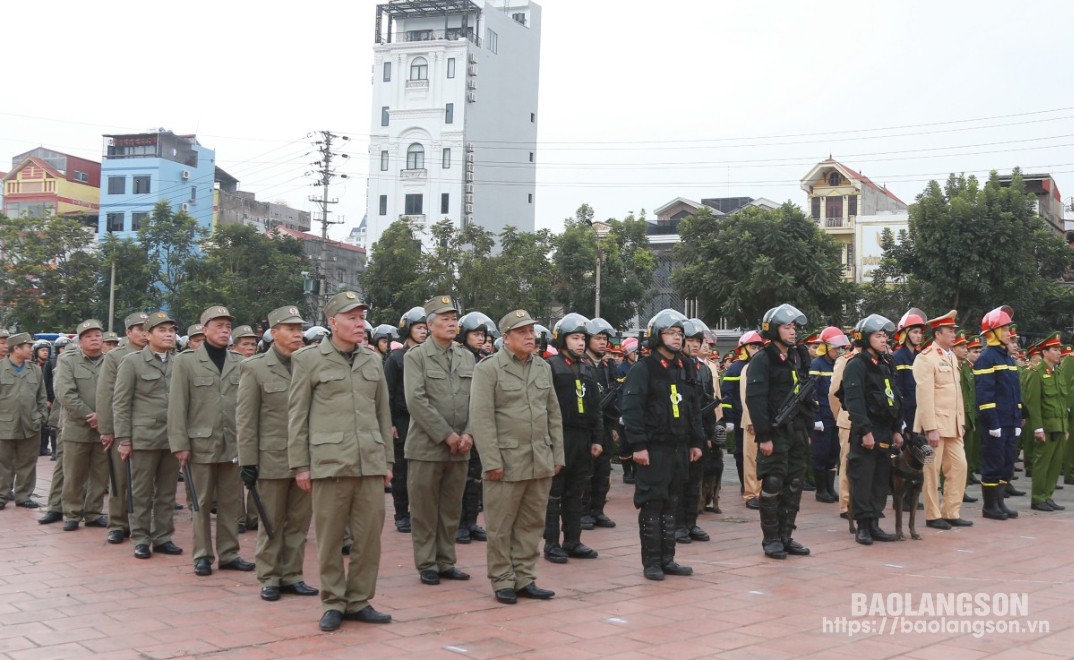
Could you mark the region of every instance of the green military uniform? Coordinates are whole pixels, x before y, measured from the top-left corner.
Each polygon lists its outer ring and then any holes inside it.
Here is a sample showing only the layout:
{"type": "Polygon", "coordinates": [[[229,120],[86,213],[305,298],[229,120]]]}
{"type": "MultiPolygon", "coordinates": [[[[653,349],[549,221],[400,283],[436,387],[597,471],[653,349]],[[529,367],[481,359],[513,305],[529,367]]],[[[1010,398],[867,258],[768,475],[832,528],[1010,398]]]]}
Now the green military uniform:
{"type": "MultiPolygon", "coordinates": [[[[443,347],[431,335],[425,342],[407,351],[404,357],[404,389],[410,420],[404,451],[408,466],[407,485],[410,503],[413,548],[416,568],[420,571],[432,571],[458,577],[453,570],[456,562],[455,537],[461,516],[463,492],[465,488],[470,452],[453,453],[445,441],[455,434],[472,436],[469,420],[470,389],[475,365],[474,355],[450,339],[443,347]]],[[[437,296],[426,302],[424,308],[426,316],[456,312],[454,301],[448,296],[437,296]]]]}
{"type": "Polygon", "coordinates": [[[981,460],[980,441],[977,418],[976,387],[971,364],[963,360],[960,366],[960,378],[965,418],[965,434],[964,439],[965,449],[968,465],[968,480],[972,480],[973,472],[979,472],[981,468],[981,460]]]}
{"type": "MultiPolygon", "coordinates": [[[[119,366],[125,356],[140,349],[124,338],[117,347],[105,355],[98,378],[96,403],[98,430],[103,439],[107,436],[114,437],[113,414],[113,391],[119,366]]],[[[112,441],[110,448],[114,475],[117,492],[113,493],[109,499],[109,528],[108,541],[114,543],[121,543],[124,537],[130,535],[130,528],[124,494],[127,487],[126,471],[121,464],[117,445],[112,441]]],[[[138,325],[144,325],[148,315],[143,312],[136,312],[127,316],[124,321],[125,329],[129,330],[138,325]]]]}
{"type": "MultiPolygon", "coordinates": [[[[179,462],[171,451],[168,435],[169,387],[175,357],[167,354],[159,355],[147,346],[139,351],[127,355],[120,365],[116,378],[113,399],[114,427],[117,446],[129,443],[131,449],[132,495],[134,512],[130,516],[131,538],[135,546],[146,545],[157,548],[171,541],[174,533],[175,494],[178,480],[179,462]]],[[[154,312],[146,322],[147,330],[164,323],[175,323],[162,312],[154,312]]],[[[122,464],[117,462],[117,473],[122,464]]]]}
{"type": "MultiPolygon", "coordinates": [[[[1064,447],[1061,451],[1062,461],[1061,473],[1065,484],[1070,485],[1074,484],[1074,437],[1070,437],[1074,432],[1074,405],[1072,405],[1069,412],[1067,425],[1068,433],[1064,447]]],[[[1058,371],[1069,391],[1074,392],[1074,355],[1067,355],[1062,360],[1058,371]]]]}
{"type": "MultiPolygon", "coordinates": [[[[1023,433],[1017,437],[1017,448],[1021,451],[1023,459],[1023,464],[1028,476],[1031,474],[1033,467],[1033,453],[1036,448],[1036,443],[1031,436],[1026,433],[1023,433]]],[[[1029,375],[1030,369],[1025,366],[1019,365],[1018,367],[1019,383],[1021,391],[1025,392],[1029,375]]],[[[1016,459],[1018,454],[1016,453],[1016,459]]]]}
{"type": "MultiPolygon", "coordinates": [[[[40,443],[40,429],[45,420],[47,407],[47,399],[42,371],[30,358],[19,367],[11,360],[10,355],[0,362],[0,485],[0,507],[6,506],[8,495],[8,484],[14,484],[15,500],[20,507],[29,503],[35,506],[31,499],[36,483],[36,467],[40,443]]],[[[9,338],[9,344],[11,351],[22,344],[32,344],[32,339],[28,333],[19,333],[9,338]]]]}
{"type": "MultiPolygon", "coordinates": [[[[1060,370],[1049,365],[1046,360],[1042,360],[1039,364],[1026,370],[1022,392],[1023,407],[1029,413],[1024,435],[1028,456],[1032,456],[1032,505],[1037,506],[1051,501],[1062,464],[1062,450],[1068,428],[1067,424],[1068,412],[1071,391],[1060,370]],[[1037,433],[1042,433],[1043,439],[1037,437],[1037,433]],[[1034,450],[1027,450],[1032,444],[1034,450]]],[[[1059,345],[1058,332],[1046,341],[1054,341],[1054,345],[1059,345]]]]}
{"type": "MultiPolygon", "coordinates": [[[[483,485],[487,531],[487,571],[494,591],[523,589],[536,581],[535,567],[545,523],[548,496],[556,468],[565,464],[562,415],[552,381],[551,367],[541,359],[527,356],[525,362],[505,348],[476,365],[471,391],[469,419],[485,473],[483,485]],[[488,472],[503,470],[502,480],[489,480],[488,472]]],[[[502,333],[536,323],[526,311],[517,310],[508,313],[498,324],[502,333]]]]}
{"type": "MultiPolygon", "coordinates": [[[[67,351],[58,362],[54,381],[55,403],[62,406],[65,419],[60,438],[64,446],[63,464],[65,481],[62,492],[62,505],[65,522],[65,530],[76,527],[80,520],[96,524],[104,515],[104,498],[108,485],[107,457],[95,424],[87,420],[92,416],[95,420],[97,382],[103,359],[102,353],[92,358],[76,349],[67,351]]],[[[91,330],[103,331],[101,323],[95,320],[86,320],[77,327],[79,337],[91,330]]]]}
{"type": "MultiPolygon", "coordinates": [[[[242,492],[238,465],[234,462],[237,457],[235,410],[241,357],[223,348],[213,347],[207,341],[198,349],[175,356],[170,385],[169,398],[168,440],[172,452],[189,451],[190,470],[198,498],[199,511],[194,513],[194,561],[200,575],[206,575],[212,570],[201,572],[198,560],[208,560],[210,565],[214,558],[211,533],[211,509],[215,501],[217,511],[216,538],[217,555],[221,567],[231,567],[234,562],[243,563],[239,556],[238,521],[242,504],[242,492]],[[221,367],[214,362],[213,355],[221,360],[221,367]]],[[[201,319],[203,325],[217,318],[232,318],[225,307],[215,306],[203,311],[201,319]]]]}
{"type": "MultiPolygon", "coordinates": [[[[264,587],[287,587],[302,582],[306,540],[312,516],[312,499],[309,493],[298,487],[288,461],[288,392],[292,375],[292,356],[283,356],[274,345],[269,351],[244,360],[241,364],[236,416],[239,463],[246,469],[249,465],[256,468],[257,488],[274,534],[272,540],[267,535],[265,525],[260,525],[255,561],[258,580],[264,587]]],[[[269,314],[270,327],[285,323],[303,323],[296,307],[283,307],[269,314]]]]}
{"type": "MultiPolygon", "coordinates": [[[[375,594],[381,550],[381,534],[384,518],[384,486],[394,461],[388,393],[381,357],[369,347],[359,346],[345,356],[330,339],[300,350],[292,356],[292,379],[288,399],[288,465],[300,476],[306,472],[312,481],[312,504],[318,547],[322,609],[353,614],[365,609],[375,594]],[[340,548],[348,526],[354,538],[349,566],[345,574],[340,548]]],[[[324,309],[326,319],[359,308],[366,308],[355,292],[336,293],[324,309]]]]}

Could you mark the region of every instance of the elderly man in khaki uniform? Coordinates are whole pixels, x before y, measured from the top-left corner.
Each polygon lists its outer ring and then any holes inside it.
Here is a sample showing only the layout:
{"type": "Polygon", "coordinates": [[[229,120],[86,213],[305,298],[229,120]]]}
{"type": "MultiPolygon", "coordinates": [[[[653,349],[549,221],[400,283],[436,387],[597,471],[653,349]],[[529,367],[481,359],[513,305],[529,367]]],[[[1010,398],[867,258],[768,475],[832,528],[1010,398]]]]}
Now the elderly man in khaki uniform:
{"type": "Polygon", "coordinates": [[[382,531],[385,511],[384,488],[391,480],[394,455],[387,385],[380,356],[363,344],[366,306],[353,291],[334,294],[323,311],[332,332],[330,339],[296,352],[292,359],[292,378],[288,398],[288,459],[299,487],[312,493],[313,516],[317,539],[323,613],[319,624],[322,631],[338,630],[343,619],[372,623],[389,623],[392,616],[376,611],[369,602],[374,597],[379,569],[382,531]],[[348,527],[354,538],[348,569],[345,573],[340,549],[348,527]]]}
{"type": "Polygon", "coordinates": [[[174,514],[179,465],[177,458],[171,452],[167,433],[169,385],[175,358],[172,354],[175,344],[176,324],[165,312],[153,312],[144,323],[149,345],[134,353],[129,353],[120,364],[114,388],[113,407],[115,442],[120,461],[116,465],[118,472],[127,460],[131,465],[133,512],[130,516],[131,534],[136,559],[149,559],[153,552],[170,555],[182,554],[182,550],[171,541],[174,534],[174,514]]]}
{"type": "Polygon", "coordinates": [[[147,345],[148,336],[144,325],[148,316],[145,312],[136,312],[127,316],[124,320],[126,336],[123,342],[105,355],[98,378],[96,407],[98,430],[102,443],[107,451],[111,452],[113,470],[117,492],[112,494],[109,500],[109,523],[107,541],[113,544],[122,543],[124,539],[130,537],[130,528],[124,493],[127,487],[126,472],[121,463],[117,448],[114,443],[114,431],[112,409],[116,375],[123,358],[130,353],[139,351],[147,345]]]}
{"type": "Polygon", "coordinates": [[[234,462],[237,457],[235,414],[241,357],[227,349],[233,318],[224,306],[213,306],[202,312],[200,319],[206,341],[197,349],[176,356],[170,381],[168,432],[169,444],[182,466],[189,463],[200,510],[194,513],[194,555],[195,575],[211,576],[214,557],[211,530],[211,508],[214,501],[217,509],[216,547],[220,570],[253,571],[255,565],[239,557],[238,522],[242,505],[242,490],[238,465],[234,462]]]}
{"type": "Polygon", "coordinates": [[[40,429],[46,418],[47,399],[42,371],[32,360],[32,337],[27,333],[18,333],[8,338],[10,348],[8,356],[0,362],[0,485],[0,510],[6,506],[9,495],[7,485],[13,483],[16,505],[25,508],[38,508],[31,496],[36,485],[36,465],[39,452],[40,429]]]}
{"type": "Polygon", "coordinates": [[[77,328],[78,350],[68,351],[58,360],[54,383],[55,401],[63,407],[66,416],[60,439],[64,444],[63,462],[64,478],[62,505],[64,516],[64,532],[77,530],[82,519],[89,526],[108,527],[104,514],[104,496],[108,486],[108,470],[106,453],[97,430],[96,397],[98,377],[103,360],[103,326],[97,319],[82,321],[77,328]]]}
{"type": "Polygon", "coordinates": [[[476,366],[471,390],[470,423],[485,472],[483,480],[487,534],[487,570],[497,601],[506,604],[515,604],[518,597],[544,599],[553,597],[555,592],[537,587],[535,568],[552,480],[565,464],[562,418],[558,399],[552,384],[551,368],[545,361],[533,357],[535,346],[534,320],[525,310],[514,310],[498,322],[504,343],[503,349],[476,366]]]}
{"type": "Polygon", "coordinates": [[[961,389],[960,367],[952,350],[956,337],[956,312],[952,310],[943,316],[926,321],[933,334],[933,344],[918,354],[913,364],[913,374],[916,385],[917,406],[913,431],[925,434],[934,452],[934,460],[924,467],[923,491],[925,502],[926,523],[928,527],[947,530],[954,526],[971,526],[973,522],[960,518],[960,510],[966,485],[967,463],[964,447],[965,414],[961,389]],[[942,470],[945,479],[942,508],[938,502],[939,477],[942,470]]]}
{"type": "Polygon", "coordinates": [[[470,389],[475,363],[473,354],[454,342],[457,331],[458,310],[450,296],[437,296],[425,302],[424,309],[430,334],[427,340],[408,351],[404,357],[404,380],[405,398],[411,419],[404,450],[408,465],[407,484],[409,494],[415,563],[422,584],[437,585],[441,579],[468,580],[471,576],[456,568],[455,535],[460,521],[462,502],[473,439],[469,422],[470,389]]]}
{"type": "Polygon", "coordinates": [[[274,310],[267,315],[273,340],[268,351],[243,361],[240,366],[240,378],[237,399],[237,437],[241,478],[249,489],[257,488],[274,536],[270,539],[263,523],[258,534],[255,562],[261,598],[267,601],[279,600],[281,592],[312,597],[320,592],[304,583],[303,570],[306,541],[312,515],[311,494],[298,487],[288,463],[288,395],[292,374],[292,354],[303,347],[302,326],[304,322],[296,306],[286,306],[274,310]]]}

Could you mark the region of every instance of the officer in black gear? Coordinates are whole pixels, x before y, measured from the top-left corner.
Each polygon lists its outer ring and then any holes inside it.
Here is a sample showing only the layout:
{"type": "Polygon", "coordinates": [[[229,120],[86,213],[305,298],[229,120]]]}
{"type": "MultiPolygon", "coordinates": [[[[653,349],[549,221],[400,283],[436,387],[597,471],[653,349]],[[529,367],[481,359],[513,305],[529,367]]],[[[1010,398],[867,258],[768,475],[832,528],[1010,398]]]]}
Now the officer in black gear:
{"type": "Polygon", "coordinates": [[[562,412],[565,466],[553,479],[547,506],[544,557],[554,563],[566,563],[569,557],[588,559],[597,558],[598,552],[581,543],[581,517],[593,469],[593,459],[602,453],[603,424],[599,391],[593,370],[585,356],[585,348],[588,337],[586,325],[590,321],[580,314],[569,313],[555,325],[552,337],[559,354],[548,358],[552,371],[553,383],[562,412]],[[560,545],[561,520],[563,541],[560,545]]]}
{"type": "Polygon", "coordinates": [[[428,334],[428,329],[424,308],[417,305],[402,315],[398,324],[399,333],[404,342],[404,346],[391,352],[384,363],[386,383],[389,391],[389,401],[392,420],[395,461],[392,471],[391,489],[395,511],[394,515],[396,530],[403,533],[410,533],[411,529],[407,483],[407,466],[404,454],[404,447],[410,423],[410,417],[405,398],[404,379],[404,356],[406,351],[424,342],[428,334]]]}
{"type": "MultiPolygon", "coordinates": [[[[482,466],[477,447],[473,446],[470,451],[466,485],[464,489],[460,523],[456,533],[456,543],[468,544],[472,541],[487,541],[487,532],[476,523],[482,502],[482,466]]],[[[464,314],[459,320],[456,341],[473,354],[477,363],[490,355],[484,348],[490,327],[495,325],[487,315],[477,311],[464,314]]]]}
{"type": "MultiPolygon", "coordinates": [[[[702,459],[689,464],[688,477],[684,484],[676,517],[676,542],[689,543],[693,541],[707,542],[711,537],[696,524],[701,504],[701,490],[706,462],[714,450],[716,430],[715,411],[711,408],[701,416],[701,425],[704,432],[705,440],[702,445],[702,459]]],[[[699,412],[715,398],[712,376],[708,367],[700,357],[700,352],[708,327],[698,319],[689,319],[684,324],[684,345],[682,350],[688,373],[687,378],[696,407],[699,412]]]]}
{"type": "Polygon", "coordinates": [[[614,391],[619,385],[616,375],[616,366],[606,356],[607,348],[615,333],[614,328],[604,319],[596,317],[587,324],[587,338],[586,356],[593,368],[599,392],[599,398],[602,406],[603,430],[601,454],[593,460],[593,472],[588,493],[588,501],[583,504],[582,530],[590,530],[595,527],[614,528],[617,524],[605,514],[604,510],[610,488],[611,460],[620,433],[619,426],[620,409],[618,393],[614,391]]]}
{"type": "Polygon", "coordinates": [[[692,575],[692,569],[675,563],[675,517],[691,463],[701,459],[704,436],[686,362],[681,354],[685,316],[671,309],[664,309],[648,322],[644,338],[651,350],[649,355],[638,360],[627,376],[622,405],[624,430],[636,469],[634,504],[639,511],[639,531],[644,577],[653,580],[663,580],[665,575],[692,575]]]}
{"type": "Polygon", "coordinates": [[[763,539],[762,544],[765,556],[784,560],[788,554],[808,555],[810,551],[792,538],[804,483],[810,431],[817,403],[809,399],[805,400],[782,425],[776,426],[775,422],[780,410],[791,401],[808,378],[810,360],[808,350],[796,343],[799,328],[807,323],[806,317],[792,305],[783,304],[767,311],[762,319],[761,332],[771,342],[752,356],[747,374],[746,404],[758,443],[757,476],[761,483],[759,507],[763,539]]]}
{"type": "Polygon", "coordinates": [[[371,345],[382,357],[386,361],[390,353],[390,343],[398,339],[399,335],[395,327],[389,324],[382,324],[374,327],[371,338],[371,345]]]}
{"type": "Polygon", "coordinates": [[[873,314],[860,321],[854,329],[854,340],[863,350],[847,362],[839,396],[850,416],[851,428],[847,472],[851,488],[852,515],[857,522],[856,542],[867,546],[874,541],[895,542],[896,536],[879,529],[878,522],[886,505],[891,473],[890,454],[902,445],[901,399],[895,384],[895,365],[886,349],[889,335],[895,331],[895,324],[883,316],[873,314]]]}

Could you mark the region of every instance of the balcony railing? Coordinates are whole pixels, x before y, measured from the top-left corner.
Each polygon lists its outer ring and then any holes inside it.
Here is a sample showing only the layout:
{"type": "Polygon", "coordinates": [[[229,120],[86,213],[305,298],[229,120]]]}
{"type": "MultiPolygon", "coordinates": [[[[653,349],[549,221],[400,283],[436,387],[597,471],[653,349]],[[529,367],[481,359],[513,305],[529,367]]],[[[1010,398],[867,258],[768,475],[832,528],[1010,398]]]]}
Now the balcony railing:
{"type": "Polygon", "coordinates": [[[825,227],[830,228],[840,228],[844,226],[844,219],[840,217],[834,218],[825,218],[825,227]]]}
{"type": "Polygon", "coordinates": [[[416,80],[407,80],[405,85],[407,89],[428,89],[429,85],[429,80],[425,79],[420,79],[416,80]]]}
{"type": "MultiPolygon", "coordinates": [[[[460,28],[449,28],[445,30],[414,30],[397,32],[388,36],[387,42],[395,42],[399,43],[442,40],[455,41],[466,39],[477,46],[481,46],[481,38],[470,28],[465,32],[460,28]]],[[[378,34],[376,43],[385,43],[378,34]]]]}
{"type": "Polygon", "coordinates": [[[427,170],[423,168],[421,169],[404,169],[400,170],[400,179],[425,179],[427,176],[427,170]]]}

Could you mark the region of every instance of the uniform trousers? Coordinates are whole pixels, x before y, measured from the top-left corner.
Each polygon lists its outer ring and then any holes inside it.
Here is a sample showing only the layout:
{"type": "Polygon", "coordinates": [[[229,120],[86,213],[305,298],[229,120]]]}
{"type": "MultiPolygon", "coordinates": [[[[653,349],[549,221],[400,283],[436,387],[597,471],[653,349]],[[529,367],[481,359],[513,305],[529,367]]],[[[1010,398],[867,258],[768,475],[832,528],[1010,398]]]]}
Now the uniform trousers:
{"type": "Polygon", "coordinates": [[[758,446],[754,435],[750,433],[743,433],[742,441],[743,443],[743,474],[744,488],[743,497],[746,501],[760,496],[761,488],[761,484],[758,478],[757,466],[758,446]]]}
{"type": "Polygon", "coordinates": [[[49,512],[63,513],[62,498],[64,483],[63,456],[65,443],[61,442],[57,442],[56,453],[56,458],[49,490],[47,508],[49,512]]]}
{"type": "Polygon", "coordinates": [[[590,430],[564,426],[564,443],[565,465],[558,475],[552,479],[546,516],[546,529],[545,540],[553,544],[559,544],[562,521],[563,543],[571,548],[580,542],[583,502],[588,501],[588,494],[593,468],[593,461],[590,451],[590,430]]]}
{"type": "Polygon", "coordinates": [[[875,444],[872,449],[865,449],[862,445],[862,434],[854,432],[851,438],[847,469],[852,495],[852,509],[851,516],[854,520],[877,519],[882,518],[890,486],[891,465],[890,448],[881,448],[881,443],[889,444],[892,440],[879,438],[874,431],[875,444]]]}
{"type": "Polygon", "coordinates": [[[415,566],[419,571],[426,570],[446,571],[454,567],[456,562],[455,539],[462,510],[462,498],[466,484],[469,461],[430,461],[409,459],[407,469],[407,491],[414,496],[410,504],[411,516],[412,538],[415,566]]]}
{"type": "Polygon", "coordinates": [[[998,438],[989,435],[988,429],[982,428],[980,432],[982,455],[982,483],[992,485],[1002,482],[1009,482],[1013,474],[1017,448],[1017,438],[1014,427],[1002,427],[998,438]]]}
{"type": "Polygon", "coordinates": [[[20,503],[29,501],[36,485],[36,468],[39,451],[39,437],[36,433],[30,437],[22,439],[0,439],[0,482],[3,486],[0,490],[0,501],[6,502],[8,497],[8,487],[14,488],[15,493],[15,502],[20,503]]]}
{"type": "Polygon", "coordinates": [[[821,475],[825,472],[834,470],[839,463],[840,457],[840,443],[837,426],[834,421],[823,420],[824,431],[812,431],[812,464],[815,475],[821,475]]]}
{"type": "Polygon", "coordinates": [[[839,466],[839,509],[841,514],[848,512],[850,501],[850,496],[849,479],[847,470],[850,446],[850,428],[838,427],[838,434],[840,451],[839,466]]]}
{"type": "Polygon", "coordinates": [[[1062,464],[1065,432],[1046,432],[1044,442],[1037,441],[1032,435],[1026,440],[1035,443],[1034,460],[1032,468],[1032,502],[1038,504],[1052,498],[1062,464]]]}
{"type": "Polygon", "coordinates": [[[237,536],[237,524],[242,503],[242,488],[238,465],[229,461],[217,463],[190,463],[190,469],[198,499],[199,511],[194,513],[193,529],[194,543],[193,560],[207,558],[212,562],[217,556],[222,565],[239,557],[239,544],[237,536]],[[214,557],[212,540],[211,509],[215,501],[217,510],[216,531],[216,553],[214,557]]]}
{"type": "Polygon", "coordinates": [[[494,591],[508,588],[519,590],[534,582],[536,578],[536,562],[539,555],[539,544],[545,525],[547,503],[552,482],[552,476],[518,481],[493,481],[486,478],[483,482],[485,508],[484,512],[487,529],[487,572],[494,591]]]}
{"type": "Polygon", "coordinates": [[[408,491],[407,461],[405,457],[404,449],[410,423],[410,415],[405,415],[392,420],[398,437],[393,439],[394,463],[392,470],[391,490],[394,507],[394,520],[400,520],[410,515],[410,505],[408,491]]]}
{"type": "Polygon", "coordinates": [[[964,443],[962,438],[940,438],[938,446],[934,448],[934,460],[923,468],[923,488],[926,520],[934,520],[940,518],[951,520],[960,518],[960,511],[966,484],[967,466],[964,443]],[[939,478],[942,473],[944,480],[944,489],[942,507],[939,502],[938,494],[939,478]]]}
{"type": "MultiPolygon", "coordinates": [[[[126,506],[125,494],[127,486],[127,474],[118,452],[118,443],[114,441],[109,449],[111,453],[117,492],[110,496],[108,504],[109,531],[115,531],[126,532],[130,531],[130,523],[126,506]]],[[[176,460],[176,470],[178,470],[178,465],[176,460]]]]}
{"type": "Polygon", "coordinates": [[[66,520],[83,520],[90,522],[104,516],[104,497],[108,487],[108,474],[107,457],[102,444],[97,440],[90,442],[70,442],[61,440],[65,446],[63,459],[64,463],[64,484],[61,496],[64,516],[66,520]]]}
{"type": "MultiPolygon", "coordinates": [[[[130,456],[131,463],[133,511],[128,518],[131,530],[131,540],[134,545],[144,544],[158,546],[171,541],[174,533],[174,509],[178,479],[179,461],[168,449],[135,449],[130,456]]],[[[127,473],[123,461],[118,461],[115,466],[117,472],[127,473]]],[[[119,496],[113,499],[126,503],[122,491],[119,496]]]]}
{"type": "Polygon", "coordinates": [[[317,540],[317,553],[320,577],[320,592],[323,611],[335,610],[347,613],[355,613],[367,606],[375,595],[381,551],[381,535],[385,514],[383,476],[316,478],[312,483],[312,499],[313,517],[317,540]],[[344,569],[344,556],[340,552],[347,527],[353,536],[348,568],[344,569]]]}
{"type": "Polygon", "coordinates": [[[258,581],[264,586],[278,587],[292,585],[303,580],[303,567],[307,537],[312,518],[312,495],[299,487],[293,478],[279,479],[260,478],[257,482],[257,488],[274,535],[271,540],[268,536],[265,523],[259,524],[255,561],[258,581]]]}

